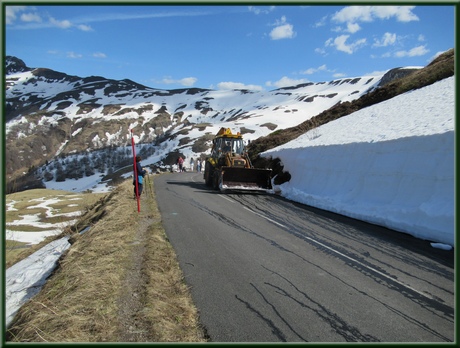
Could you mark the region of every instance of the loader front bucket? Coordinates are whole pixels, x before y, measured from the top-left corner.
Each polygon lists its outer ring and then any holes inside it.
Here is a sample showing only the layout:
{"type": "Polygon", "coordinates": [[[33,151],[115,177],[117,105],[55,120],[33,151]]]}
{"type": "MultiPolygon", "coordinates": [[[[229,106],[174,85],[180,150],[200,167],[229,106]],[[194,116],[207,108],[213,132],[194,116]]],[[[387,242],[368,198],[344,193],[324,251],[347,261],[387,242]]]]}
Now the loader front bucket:
{"type": "Polygon", "coordinates": [[[219,186],[220,190],[230,189],[231,190],[241,190],[264,191],[272,189],[271,180],[271,170],[267,169],[249,168],[227,167],[222,167],[222,179],[219,186]]]}

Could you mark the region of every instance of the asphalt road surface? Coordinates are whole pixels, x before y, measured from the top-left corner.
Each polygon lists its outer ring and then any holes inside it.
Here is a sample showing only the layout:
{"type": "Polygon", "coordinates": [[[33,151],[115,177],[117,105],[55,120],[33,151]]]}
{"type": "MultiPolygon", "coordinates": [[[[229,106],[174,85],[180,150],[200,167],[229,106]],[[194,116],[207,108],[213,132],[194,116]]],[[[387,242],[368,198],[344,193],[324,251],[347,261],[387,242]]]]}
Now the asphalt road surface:
{"type": "Polygon", "coordinates": [[[189,286],[202,323],[213,342],[451,342],[455,341],[454,278],[454,252],[432,248],[429,243],[398,232],[289,201],[273,194],[233,193],[221,193],[205,186],[202,174],[189,172],[158,175],[154,177],[154,187],[166,234],[176,252],[186,282],[189,286]]]}

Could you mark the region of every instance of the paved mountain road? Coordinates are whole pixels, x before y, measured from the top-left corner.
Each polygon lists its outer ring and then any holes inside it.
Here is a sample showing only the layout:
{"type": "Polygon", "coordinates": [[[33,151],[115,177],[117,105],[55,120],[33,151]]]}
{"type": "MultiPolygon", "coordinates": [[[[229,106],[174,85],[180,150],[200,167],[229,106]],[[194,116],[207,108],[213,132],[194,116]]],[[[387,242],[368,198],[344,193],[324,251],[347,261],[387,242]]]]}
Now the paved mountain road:
{"type": "Polygon", "coordinates": [[[454,252],[431,248],[428,243],[397,232],[292,202],[271,194],[255,194],[221,193],[205,187],[202,173],[175,173],[154,176],[154,187],[166,234],[175,250],[195,304],[199,310],[201,320],[213,342],[454,342],[454,252]]]}

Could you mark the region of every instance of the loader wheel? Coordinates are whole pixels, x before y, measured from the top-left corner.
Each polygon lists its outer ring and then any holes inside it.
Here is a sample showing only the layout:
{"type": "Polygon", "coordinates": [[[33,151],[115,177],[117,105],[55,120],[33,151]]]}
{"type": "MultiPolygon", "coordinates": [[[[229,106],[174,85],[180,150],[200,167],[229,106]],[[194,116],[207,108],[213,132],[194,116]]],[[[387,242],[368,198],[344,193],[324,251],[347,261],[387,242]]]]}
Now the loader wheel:
{"type": "Polygon", "coordinates": [[[206,162],[205,169],[204,177],[206,186],[211,187],[213,184],[213,179],[211,174],[213,170],[213,169],[210,163],[208,162],[206,162]]]}
{"type": "Polygon", "coordinates": [[[213,176],[213,187],[215,190],[219,190],[220,173],[218,170],[215,170],[213,176]]]}

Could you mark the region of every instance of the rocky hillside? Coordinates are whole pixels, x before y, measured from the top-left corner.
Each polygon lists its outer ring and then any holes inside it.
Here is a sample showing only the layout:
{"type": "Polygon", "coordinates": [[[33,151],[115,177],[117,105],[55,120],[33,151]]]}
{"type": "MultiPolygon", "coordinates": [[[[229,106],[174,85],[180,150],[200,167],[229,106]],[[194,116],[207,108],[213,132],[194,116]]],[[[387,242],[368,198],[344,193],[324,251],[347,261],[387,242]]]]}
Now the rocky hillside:
{"type": "MultiPolygon", "coordinates": [[[[331,113],[338,117],[399,92],[386,87],[405,76],[419,76],[434,63],[423,69],[411,69],[395,68],[385,74],[305,84],[268,91],[233,90],[225,91],[194,88],[170,90],[164,90],[147,87],[129,80],[116,81],[97,76],[82,78],[44,68],[30,68],[19,58],[8,56],[5,61],[6,85],[5,115],[6,127],[6,154],[5,158],[7,193],[34,187],[43,187],[47,180],[77,179],[98,173],[109,176],[130,164],[131,129],[137,144],[145,144],[142,148],[144,158],[154,157],[158,167],[171,165],[180,153],[186,157],[203,157],[209,149],[213,135],[222,127],[228,127],[244,134],[246,140],[251,142],[250,152],[255,160],[261,150],[287,140],[331,117],[323,115],[331,113]]],[[[453,73],[453,49],[450,55],[446,52],[445,65],[451,64],[453,73]]]]}

